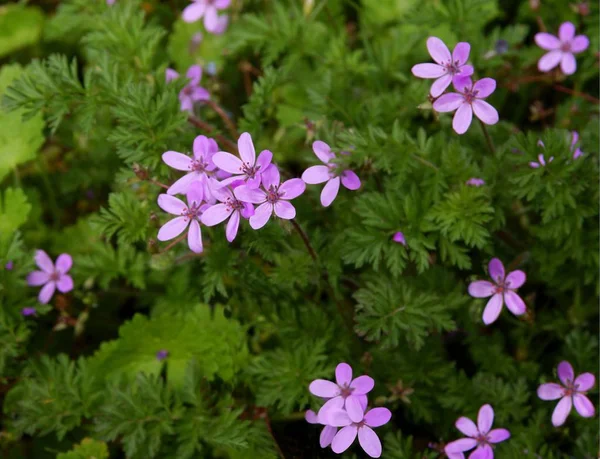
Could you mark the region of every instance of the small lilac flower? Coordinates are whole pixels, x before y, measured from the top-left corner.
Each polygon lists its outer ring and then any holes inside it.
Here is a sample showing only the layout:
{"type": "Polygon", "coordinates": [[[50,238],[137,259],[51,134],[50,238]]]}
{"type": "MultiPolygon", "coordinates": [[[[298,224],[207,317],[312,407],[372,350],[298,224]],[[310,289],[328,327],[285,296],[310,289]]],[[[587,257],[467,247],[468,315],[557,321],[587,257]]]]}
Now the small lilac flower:
{"type": "MultiPolygon", "coordinates": [[[[545,158],[543,154],[539,154],[538,157],[538,161],[540,162],[529,162],[529,166],[532,168],[537,168],[544,167],[546,166],[546,162],[545,158]]],[[[550,157],[548,160],[548,164],[554,160],[554,157],[550,157]]]]}
{"type": "Polygon", "coordinates": [[[484,78],[474,83],[469,77],[455,79],[454,86],[458,93],[448,93],[443,95],[432,104],[435,111],[442,112],[450,112],[456,110],[453,120],[453,129],[459,134],[464,134],[471,124],[473,113],[484,123],[489,125],[493,125],[497,123],[499,118],[498,113],[495,108],[483,100],[493,93],[496,87],[496,81],[491,78],[484,78]]]}
{"type": "Polygon", "coordinates": [[[12,270],[14,265],[13,261],[11,260],[9,260],[5,265],[5,269],[8,270],[12,270]]]}
{"type": "MultiPolygon", "coordinates": [[[[325,425],[320,435],[320,444],[321,448],[325,448],[330,445],[338,430],[336,427],[325,425]]],[[[319,420],[318,416],[313,410],[308,410],[305,414],[305,419],[308,423],[313,424],[322,424],[319,420]]]]}
{"type": "MultiPolygon", "coordinates": [[[[188,111],[192,112],[195,103],[201,101],[205,101],[210,99],[210,94],[206,89],[200,86],[200,82],[202,75],[202,68],[198,65],[193,65],[187,71],[186,76],[189,80],[188,84],[180,91],[179,96],[182,111],[188,111]]],[[[169,68],[166,71],[166,81],[169,82],[179,77],[179,73],[174,70],[169,68]]]]}
{"type": "Polygon", "coordinates": [[[211,33],[218,34],[223,33],[227,26],[228,20],[227,15],[221,16],[218,15],[218,11],[229,7],[231,0],[192,0],[192,3],[183,10],[182,16],[184,21],[190,23],[196,22],[204,16],[204,25],[207,31],[211,33]]]}
{"type": "Polygon", "coordinates": [[[114,4],[116,0],[106,0],[106,4],[108,5],[112,5],[114,4]]]}
{"type": "Polygon", "coordinates": [[[213,161],[219,168],[234,175],[220,182],[221,186],[229,185],[237,181],[243,180],[250,189],[258,188],[261,182],[261,175],[271,163],[273,155],[269,150],[262,150],[257,159],[251,135],[247,132],[243,132],[238,140],[238,148],[241,159],[227,152],[218,152],[214,154],[213,161]]]}
{"type": "Polygon", "coordinates": [[[67,254],[62,254],[56,259],[56,266],[44,250],[37,250],[35,257],[36,264],[42,270],[31,272],[27,277],[28,286],[39,286],[43,285],[38,297],[39,302],[47,305],[57,288],[62,293],[66,293],[72,290],[74,285],[71,276],[67,274],[72,265],[72,257],[67,254]]]}
{"type": "Polygon", "coordinates": [[[249,220],[250,226],[256,230],[262,228],[268,221],[273,213],[280,218],[288,220],[292,219],[296,216],[296,211],[294,207],[289,201],[299,196],[305,191],[306,185],[302,180],[297,178],[288,180],[280,184],[280,175],[276,166],[272,163],[262,175],[262,189],[252,189],[247,185],[243,185],[235,188],[234,193],[236,198],[241,201],[259,205],[249,220]]]}
{"type": "Polygon", "coordinates": [[[193,145],[193,158],[181,153],[173,151],[167,151],[162,156],[163,161],[171,167],[177,170],[189,172],[179,179],[167,190],[167,194],[171,195],[180,194],[187,194],[191,183],[198,181],[202,184],[202,199],[209,201],[211,196],[211,191],[209,186],[207,173],[209,174],[215,172],[216,166],[212,160],[213,156],[219,149],[217,143],[212,139],[207,138],[206,136],[200,135],[195,138],[193,145]]]}
{"type": "Polygon", "coordinates": [[[572,134],[571,143],[571,151],[573,154],[572,158],[574,159],[578,159],[579,157],[583,156],[584,153],[582,151],[579,147],[575,148],[575,147],[579,140],[579,136],[578,132],[574,131],[572,131],[571,136],[572,134]]]}
{"type": "Polygon", "coordinates": [[[389,409],[380,407],[371,409],[365,413],[361,409],[359,421],[355,421],[351,419],[347,411],[339,410],[332,411],[329,418],[330,424],[334,427],[343,427],[335,436],[331,444],[332,449],[335,453],[340,454],[348,449],[357,437],[362,448],[371,458],[380,458],[382,451],[382,446],[379,438],[372,428],[374,428],[384,425],[390,421],[392,413],[389,409]]]}
{"type": "Polygon", "coordinates": [[[156,354],[156,359],[159,361],[161,361],[167,358],[169,353],[167,352],[169,351],[162,349],[164,350],[159,350],[156,354]]]}
{"type": "Polygon", "coordinates": [[[542,56],[538,63],[538,69],[542,72],[548,72],[560,64],[562,72],[566,75],[571,75],[577,70],[577,63],[574,54],[580,53],[586,50],[589,45],[589,40],[587,36],[583,35],[579,35],[575,36],[575,26],[570,22],[565,22],[559,27],[558,37],[545,32],[537,33],[534,38],[537,45],[541,48],[550,52],[542,56]]]}
{"type": "Polygon", "coordinates": [[[162,226],[158,233],[157,240],[164,241],[170,240],[178,236],[182,233],[189,227],[188,234],[188,245],[191,250],[196,253],[201,253],[203,249],[200,224],[200,217],[202,213],[209,205],[202,205],[202,184],[198,182],[193,182],[190,186],[187,195],[188,206],[179,199],[168,194],[161,194],[158,198],[158,205],[165,211],[173,215],[179,215],[162,226]]]}
{"type": "Polygon", "coordinates": [[[315,154],[325,165],[318,165],[309,167],[302,175],[302,180],[308,184],[318,184],[327,182],[321,193],[321,204],[325,207],[329,206],[337,196],[340,187],[340,183],[350,190],[356,190],[360,188],[361,182],[358,176],[351,170],[347,169],[340,172],[337,163],[329,162],[337,156],[333,153],[329,145],[321,141],[315,141],[313,144],[313,150],[315,154]]]}
{"type": "Polygon", "coordinates": [[[394,242],[399,243],[405,246],[406,246],[406,242],[404,234],[401,232],[396,232],[393,236],[393,238],[392,238],[394,242]]]}
{"type": "Polygon", "coordinates": [[[418,64],[412,67],[411,71],[416,77],[428,79],[436,79],[431,88],[430,93],[432,97],[436,98],[442,94],[454,79],[472,75],[474,70],[471,65],[466,65],[470,51],[470,44],[465,42],[458,43],[451,55],[449,50],[442,40],[436,37],[429,37],[427,41],[427,47],[430,55],[437,64],[428,63],[418,64]]]}
{"type": "Polygon", "coordinates": [[[538,397],[543,400],[555,400],[560,399],[554,410],[552,417],[552,424],[556,427],[561,426],[565,421],[571,410],[573,405],[581,416],[586,418],[594,416],[595,409],[592,403],[585,395],[595,384],[595,376],[591,373],[582,373],[576,379],[574,376],[574,370],[570,363],[566,361],[561,361],[558,366],[558,376],[563,385],[552,383],[547,383],[540,385],[537,391],[538,397]]]}
{"type": "Polygon", "coordinates": [[[226,229],[226,237],[229,242],[233,241],[237,234],[241,217],[248,219],[254,214],[254,208],[252,204],[248,202],[244,202],[237,199],[232,191],[227,187],[220,187],[212,185],[212,193],[220,203],[207,208],[202,215],[201,222],[205,225],[210,227],[218,224],[229,218],[226,229]]]}
{"type": "Polygon", "coordinates": [[[372,390],[374,386],[374,379],[366,375],[363,375],[353,379],[351,366],[346,363],[339,363],[335,369],[336,383],[327,380],[319,379],[313,381],[309,386],[309,391],[314,395],[328,400],[320,409],[318,415],[322,423],[329,424],[328,419],[330,413],[336,410],[344,409],[348,412],[348,416],[355,422],[359,422],[363,417],[363,413],[367,404],[367,398],[366,394],[372,390]]]}
{"type": "Polygon", "coordinates": [[[478,187],[485,185],[485,181],[483,179],[477,178],[471,178],[465,182],[467,186],[468,185],[478,187]]]}
{"type": "Polygon", "coordinates": [[[448,443],[445,448],[445,452],[449,458],[464,458],[463,452],[476,448],[470,455],[468,459],[494,459],[494,454],[492,445],[507,440],[510,436],[510,432],[506,429],[502,428],[490,430],[494,419],[494,409],[488,404],[481,406],[478,414],[477,425],[470,419],[465,417],[460,417],[455,424],[456,428],[469,438],[464,438],[448,443]]]}
{"type": "Polygon", "coordinates": [[[26,307],[21,310],[21,314],[26,317],[33,316],[35,316],[37,312],[35,308],[33,307],[26,307]]]}
{"type": "Polygon", "coordinates": [[[482,298],[491,297],[486,306],[483,313],[483,320],[486,325],[493,323],[498,317],[502,309],[503,304],[506,303],[507,308],[515,315],[520,315],[524,314],[526,310],[526,306],[524,302],[515,290],[521,287],[526,281],[526,274],[520,270],[511,271],[505,278],[505,270],[501,261],[497,258],[494,258],[489,262],[488,269],[493,282],[483,281],[476,281],[469,284],[468,291],[471,296],[477,298],[482,298]]]}

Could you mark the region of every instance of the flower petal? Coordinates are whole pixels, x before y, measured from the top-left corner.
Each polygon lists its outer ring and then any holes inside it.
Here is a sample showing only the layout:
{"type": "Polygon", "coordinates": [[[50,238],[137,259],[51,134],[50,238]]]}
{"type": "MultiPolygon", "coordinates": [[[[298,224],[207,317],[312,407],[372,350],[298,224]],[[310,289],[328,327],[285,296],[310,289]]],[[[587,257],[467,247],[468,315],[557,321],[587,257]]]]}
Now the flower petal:
{"type": "Polygon", "coordinates": [[[72,258],[69,254],[64,253],[64,254],[59,255],[56,261],[55,267],[60,273],[64,274],[68,272],[71,268],[73,263],[72,258]]]}
{"type": "Polygon", "coordinates": [[[55,291],[56,286],[55,282],[49,281],[51,282],[49,282],[43,286],[39,293],[38,297],[38,301],[43,304],[47,304],[49,302],[53,295],[55,291]]]}
{"type": "Polygon", "coordinates": [[[488,404],[484,404],[480,409],[478,413],[477,425],[480,433],[484,435],[488,433],[493,423],[494,417],[494,413],[493,408],[488,404]]]}
{"type": "Polygon", "coordinates": [[[472,121],[473,110],[470,104],[464,103],[457,110],[454,116],[452,125],[454,130],[459,134],[464,134],[468,129],[472,121]]]}
{"type": "Polygon", "coordinates": [[[197,85],[200,81],[202,77],[202,67],[198,64],[190,66],[186,73],[186,77],[194,84],[192,85],[197,85]]]}
{"type": "Polygon", "coordinates": [[[278,190],[281,195],[281,199],[290,200],[295,198],[301,195],[306,189],[306,185],[304,181],[295,177],[294,179],[290,179],[282,183],[278,190]]]}
{"type": "Polygon", "coordinates": [[[61,275],[59,279],[56,283],[56,286],[58,290],[62,293],[66,293],[74,289],[74,283],[72,277],[68,275],[61,275]]]}
{"type": "Polygon", "coordinates": [[[357,435],[357,428],[352,425],[343,428],[336,434],[331,444],[331,448],[335,453],[340,454],[349,448],[354,441],[357,435]]]}
{"type": "Polygon", "coordinates": [[[310,184],[319,184],[325,182],[330,179],[329,170],[328,166],[322,165],[316,165],[310,167],[304,171],[302,175],[302,179],[305,183],[310,184]]]}
{"type": "Polygon", "coordinates": [[[469,459],[493,459],[494,455],[493,456],[493,451],[490,445],[486,444],[485,444],[481,446],[480,446],[474,451],[469,455],[469,459]]]}
{"type": "Polygon", "coordinates": [[[562,23],[560,27],[559,28],[558,36],[561,42],[568,42],[574,38],[575,34],[575,27],[572,23],[567,21],[567,22],[562,23]]]}
{"type": "Polygon", "coordinates": [[[469,57],[470,51],[470,44],[466,42],[459,42],[455,47],[452,54],[452,59],[454,63],[458,63],[460,66],[466,63],[469,57]]]}
{"type": "Polygon", "coordinates": [[[484,298],[492,296],[494,294],[496,287],[495,285],[488,281],[476,281],[469,284],[468,291],[469,295],[476,298],[484,298]]]}
{"type": "Polygon", "coordinates": [[[511,290],[507,290],[504,294],[504,301],[508,309],[515,315],[523,315],[526,311],[526,305],[522,298],[518,294],[511,290]]]}
{"type": "Polygon", "coordinates": [[[462,438],[449,443],[446,445],[445,450],[446,453],[453,453],[467,451],[473,448],[477,445],[477,440],[473,438],[462,438]]]}
{"type": "Polygon", "coordinates": [[[587,36],[583,35],[577,35],[571,42],[571,52],[575,53],[579,53],[584,51],[588,48],[589,44],[589,40],[587,36]]]}
{"type": "Polygon", "coordinates": [[[178,217],[171,220],[162,226],[159,231],[157,237],[158,241],[165,241],[170,240],[178,236],[185,230],[188,225],[188,221],[186,217],[178,217]]]}
{"type": "Polygon", "coordinates": [[[576,72],[577,66],[576,59],[572,53],[563,53],[562,56],[560,65],[561,67],[561,71],[566,75],[571,75],[576,72]]]}
{"type": "Polygon", "coordinates": [[[231,2],[231,0],[214,0],[213,2],[214,6],[218,9],[224,9],[229,7],[231,2]]]}
{"type": "Polygon", "coordinates": [[[435,98],[439,97],[448,87],[451,83],[453,79],[452,75],[448,74],[437,79],[432,85],[430,89],[430,95],[435,98]]]}
{"type": "Polygon", "coordinates": [[[556,400],[564,396],[565,390],[561,385],[554,383],[546,383],[538,386],[537,393],[538,397],[542,400],[556,400]]]}
{"type": "Polygon", "coordinates": [[[163,161],[169,166],[177,170],[186,171],[190,171],[191,167],[192,159],[188,156],[178,152],[174,151],[168,151],[162,154],[163,161]]]}
{"type": "Polygon", "coordinates": [[[279,187],[280,181],[280,174],[278,169],[275,164],[271,164],[261,175],[261,179],[263,187],[268,190],[271,186],[275,188],[279,187]]]}
{"type": "Polygon", "coordinates": [[[255,230],[262,228],[266,224],[270,218],[273,212],[273,205],[265,202],[258,207],[255,211],[254,215],[250,217],[249,222],[251,227],[255,230]]]}
{"type": "Polygon", "coordinates": [[[548,51],[555,50],[560,48],[561,44],[560,40],[555,36],[551,34],[542,32],[538,33],[534,36],[535,43],[541,48],[548,51]]]}
{"type": "Polygon", "coordinates": [[[320,199],[321,203],[324,207],[328,207],[333,202],[337,195],[339,190],[340,182],[340,177],[336,177],[329,180],[326,184],[321,193],[320,199]]]}
{"type": "Polygon", "coordinates": [[[182,17],[184,22],[191,23],[196,21],[204,15],[206,7],[205,3],[195,2],[185,8],[182,13],[182,17]]]}
{"type": "Polygon", "coordinates": [[[591,417],[595,415],[595,410],[594,406],[590,400],[584,395],[578,393],[573,395],[573,401],[575,408],[579,414],[583,417],[591,417]]]}
{"type": "Polygon", "coordinates": [[[559,427],[564,423],[572,408],[572,400],[570,396],[565,396],[559,401],[554,410],[552,416],[552,423],[555,427],[559,427]]]}
{"type": "Polygon", "coordinates": [[[411,70],[414,76],[421,78],[429,79],[434,78],[438,78],[446,74],[446,69],[442,66],[437,64],[427,63],[419,64],[413,66],[411,70]]]}
{"type": "Polygon", "coordinates": [[[213,162],[218,168],[230,173],[235,174],[241,174],[243,165],[242,161],[237,157],[229,153],[225,152],[218,152],[213,155],[213,162]]]}
{"type": "Polygon", "coordinates": [[[184,202],[177,198],[173,196],[166,194],[160,194],[157,201],[159,206],[165,211],[173,215],[181,215],[187,210],[187,206],[184,202]]]}
{"type": "Polygon", "coordinates": [[[190,223],[188,234],[188,246],[193,252],[197,253],[201,253],[203,250],[203,245],[201,235],[201,229],[198,220],[194,218],[190,223]]]}
{"type": "Polygon", "coordinates": [[[245,132],[240,135],[238,142],[238,148],[242,161],[246,163],[251,166],[254,166],[256,158],[255,150],[252,139],[250,133],[245,132]]]}
{"type": "Polygon", "coordinates": [[[251,189],[247,186],[243,185],[234,189],[234,194],[237,199],[244,202],[252,203],[256,204],[265,203],[267,195],[263,190],[259,189],[251,189]]]}
{"type": "Polygon", "coordinates": [[[374,379],[367,375],[363,375],[358,377],[351,382],[350,387],[354,389],[353,394],[358,395],[362,395],[367,393],[371,391],[375,384],[374,379]]]}
{"type": "Polygon", "coordinates": [[[336,382],[338,386],[349,385],[352,381],[352,368],[349,364],[342,362],[336,366],[335,372],[336,382]]]}
{"type": "Polygon", "coordinates": [[[472,105],[475,115],[484,123],[488,125],[493,125],[497,123],[499,119],[498,111],[491,105],[485,101],[476,99],[474,100],[472,105]]]}
{"type": "Polygon", "coordinates": [[[510,433],[507,429],[501,428],[497,429],[494,429],[488,432],[487,436],[490,442],[493,443],[498,443],[507,440],[511,435],[510,433]]]}
{"type": "Polygon", "coordinates": [[[305,419],[308,423],[313,424],[317,424],[319,423],[317,413],[316,413],[312,410],[307,410],[305,413],[305,419]]]}
{"type": "Polygon", "coordinates": [[[331,150],[328,144],[322,141],[318,140],[313,143],[312,147],[316,156],[325,164],[326,164],[336,156],[331,150]]]}
{"type": "Polygon", "coordinates": [[[526,274],[520,270],[516,270],[509,273],[506,277],[505,282],[506,286],[512,289],[517,289],[521,287],[525,283],[526,279],[526,274]]]}
{"type": "Polygon", "coordinates": [[[474,83],[473,90],[477,92],[476,98],[481,99],[486,98],[494,92],[496,88],[496,81],[492,78],[483,78],[474,83]]]}
{"type": "Polygon", "coordinates": [[[218,224],[222,222],[228,218],[232,214],[233,210],[232,208],[224,204],[220,203],[212,206],[203,213],[201,217],[201,222],[205,225],[210,227],[218,224]]]}
{"type": "Polygon", "coordinates": [[[341,411],[346,415],[346,422],[342,419],[341,415],[336,415],[334,422],[338,427],[348,425],[352,422],[351,421],[343,409],[345,403],[343,398],[340,396],[335,396],[327,401],[320,409],[318,413],[319,423],[326,425],[332,425],[332,421],[330,421],[331,414],[341,411]]]}
{"type": "Polygon", "coordinates": [[[538,69],[542,72],[548,72],[554,68],[560,63],[563,53],[558,50],[553,50],[543,55],[538,62],[538,69]]]}
{"type": "Polygon", "coordinates": [[[204,199],[204,186],[203,181],[204,177],[201,176],[201,180],[194,181],[189,185],[188,190],[186,194],[186,198],[188,203],[188,207],[199,206],[204,199]]]}
{"type": "Polygon", "coordinates": [[[330,445],[338,430],[336,427],[330,426],[325,426],[321,432],[319,441],[322,448],[325,448],[330,445]]]}
{"type": "Polygon", "coordinates": [[[574,372],[573,368],[570,363],[566,361],[563,361],[559,363],[557,371],[560,381],[566,386],[570,384],[570,383],[574,381],[574,372]]]}
{"type": "Polygon", "coordinates": [[[469,437],[477,437],[479,433],[477,427],[474,422],[470,419],[466,417],[461,417],[455,422],[455,427],[462,433],[469,437]]]}
{"type": "Polygon", "coordinates": [[[349,417],[352,421],[357,423],[363,420],[364,412],[361,405],[359,400],[357,396],[349,395],[345,400],[345,408],[347,413],[349,417]]]}
{"type": "Polygon", "coordinates": [[[173,69],[169,68],[167,68],[165,72],[165,78],[167,83],[179,77],[179,73],[173,69]]]}
{"type": "Polygon", "coordinates": [[[503,263],[497,258],[492,258],[488,265],[488,272],[493,281],[497,283],[502,283],[505,279],[505,271],[503,263]]]}
{"type": "Polygon", "coordinates": [[[237,211],[232,214],[230,219],[227,224],[226,229],[226,238],[228,242],[232,242],[235,238],[237,234],[239,228],[240,218],[240,213],[237,211]]]}
{"type": "Polygon", "coordinates": [[[338,385],[330,381],[322,379],[316,379],[310,383],[309,387],[309,391],[314,395],[319,397],[328,398],[332,398],[338,396],[340,393],[340,389],[338,385]]]}
{"type": "Polygon", "coordinates": [[[195,158],[199,160],[203,160],[207,161],[211,158],[212,154],[212,148],[213,144],[209,138],[203,135],[199,135],[194,139],[193,146],[193,153],[195,158]]]}
{"type": "Polygon", "coordinates": [[[167,191],[167,194],[171,195],[182,194],[187,194],[187,193],[192,182],[197,181],[200,175],[196,172],[190,172],[179,179],[171,185],[167,191]]]}
{"type": "Polygon", "coordinates": [[[360,178],[351,170],[344,170],[341,175],[341,182],[344,187],[350,190],[356,190],[360,188],[361,184],[360,178]]]}
{"type": "Polygon", "coordinates": [[[381,442],[375,432],[371,428],[367,426],[362,426],[358,431],[358,436],[359,442],[364,451],[372,458],[380,458],[382,451],[382,447],[381,442]]]}
{"type": "Polygon", "coordinates": [[[427,48],[433,60],[439,64],[449,63],[452,58],[449,50],[445,44],[442,40],[436,37],[429,37],[427,40],[427,48]]]}
{"type": "Polygon", "coordinates": [[[502,309],[503,301],[503,297],[501,293],[497,293],[491,297],[486,306],[483,313],[483,322],[488,325],[494,322],[498,317],[502,309]]]}
{"type": "Polygon", "coordinates": [[[459,108],[464,102],[464,98],[462,94],[456,93],[447,93],[438,98],[433,104],[433,108],[438,112],[450,112],[455,110],[459,108]]]}
{"type": "Polygon", "coordinates": [[[29,286],[39,286],[47,283],[50,278],[50,274],[46,272],[42,271],[34,271],[29,273],[27,277],[27,282],[29,286]]]}
{"type": "Polygon", "coordinates": [[[255,165],[260,173],[264,172],[269,166],[271,163],[273,155],[271,151],[267,150],[263,150],[259,155],[258,157],[255,165]]]}
{"type": "Polygon", "coordinates": [[[373,428],[381,426],[386,424],[390,421],[392,414],[390,410],[382,407],[377,407],[379,408],[374,408],[365,413],[364,418],[365,424],[373,428]]]}
{"type": "Polygon", "coordinates": [[[574,381],[577,391],[584,392],[590,390],[595,384],[595,376],[591,373],[583,373],[577,377],[574,381]]]}
{"type": "Polygon", "coordinates": [[[42,250],[37,250],[35,254],[35,261],[38,267],[43,271],[50,274],[54,273],[54,264],[46,252],[42,250]]]}
{"type": "Polygon", "coordinates": [[[274,205],[274,211],[276,215],[280,218],[288,220],[293,219],[296,215],[296,211],[294,206],[290,202],[283,200],[278,200],[274,205]]]}

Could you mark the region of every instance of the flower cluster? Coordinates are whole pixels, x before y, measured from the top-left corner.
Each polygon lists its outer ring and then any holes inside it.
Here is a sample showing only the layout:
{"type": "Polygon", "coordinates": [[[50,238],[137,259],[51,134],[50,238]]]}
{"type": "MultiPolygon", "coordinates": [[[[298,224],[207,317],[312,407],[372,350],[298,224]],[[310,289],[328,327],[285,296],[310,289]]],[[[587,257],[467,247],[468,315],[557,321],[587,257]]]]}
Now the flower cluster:
{"type": "MultiPolygon", "coordinates": [[[[202,77],[202,68],[198,65],[193,65],[186,71],[186,78],[189,80],[185,87],[180,91],[179,96],[182,111],[193,112],[194,105],[198,102],[206,101],[210,99],[210,94],[206,89],[200,86],[200,81],[202,77]]],[[[180,77],[179,73],[172,69],[167,67],[166,72],[166,81],[169,82],[180,77]]]]}
{"type": "Polygon", "coordinates": [[[373,429],[388,423],[391,418],[391,412],[386,408],[377,408],[367,409],[368,401],[367,394],[373,389],[375,382],[371,377],[364,375],[354,378],[351,366],[345,363],[341,363],[336,366],[335,375],[336,382],[320,379],[314,380],[309,386],[309,391],[314,395],[326,401],[317,413],[311,410],[307,411],[305,418],[309,423],[324,425],[320,438],[320,447],[325,448],[330,446],[335,453],[340,454],[348,449],[357,437],[362,448],[370,457],[377,458],[381,456],[382,450],[381,442],[373,429]]]}

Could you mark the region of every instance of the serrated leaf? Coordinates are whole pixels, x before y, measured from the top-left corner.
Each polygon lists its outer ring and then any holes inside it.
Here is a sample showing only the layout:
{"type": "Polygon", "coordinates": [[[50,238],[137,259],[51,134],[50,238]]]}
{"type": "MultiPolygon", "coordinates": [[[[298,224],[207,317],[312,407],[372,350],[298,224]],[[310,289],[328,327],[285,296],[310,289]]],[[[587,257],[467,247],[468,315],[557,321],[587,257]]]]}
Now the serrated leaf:
{"type": "Polygon", "coordinates": [[[32,206],[28,203],[27,198],[21,189],[8,188],[3,194],[0,194],[0,248],[3,248],[12,238],[17,229],[26,222],[32,206]]]}

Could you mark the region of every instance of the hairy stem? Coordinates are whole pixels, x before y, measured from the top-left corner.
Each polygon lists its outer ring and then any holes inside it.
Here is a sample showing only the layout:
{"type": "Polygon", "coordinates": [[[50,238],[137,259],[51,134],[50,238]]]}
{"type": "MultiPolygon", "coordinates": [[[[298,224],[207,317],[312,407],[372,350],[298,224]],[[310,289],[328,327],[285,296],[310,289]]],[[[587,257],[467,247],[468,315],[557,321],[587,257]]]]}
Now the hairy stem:
{"type": "Polygon", "coordinates": [[[217,103],[211,100],[206,101],[206,105],[210,107],[214,111],[217,113],[227,127],[230,133],[234,138],[238,138],[239,136],[235,123],[217,103]]]}
{"type": "MultiPolygon", "coordinates": [[[[188,116],[188,121],[193,125],[209,134],[213,133],[215,130],[215,128],[209,124],[199,119],[192,115],[188,116]]],[[[218,133],[214,134],[214,135],[222,145],[226,146],[231,152],[237,153],[237,145],[233,142],[222,135],[218,133]]]]}
{"type": "Polygon", "coordinates": [[[172,242],[161,251],[158,253],[164,253],[171,249],[173,247],[180,242],[187,236],[187,232],[184,232],[172,242]]]}
{"type": "Polygon", "coordinates": [[[479,121],[485,138],[489,148],[492,154],[495,155],[496,151],[490,136],[488,132],[485,124],[480,120],[479,121]]]}
{"type": "Polygon", "coordinates": [[[566,87],[558,84],[554,84],[553,87],[555,90],[575,96],[584,98],[586,100],[595,104],[600,104],[600,99],[598,99],[588,94],[572,89],[566,87]]]}

